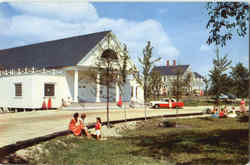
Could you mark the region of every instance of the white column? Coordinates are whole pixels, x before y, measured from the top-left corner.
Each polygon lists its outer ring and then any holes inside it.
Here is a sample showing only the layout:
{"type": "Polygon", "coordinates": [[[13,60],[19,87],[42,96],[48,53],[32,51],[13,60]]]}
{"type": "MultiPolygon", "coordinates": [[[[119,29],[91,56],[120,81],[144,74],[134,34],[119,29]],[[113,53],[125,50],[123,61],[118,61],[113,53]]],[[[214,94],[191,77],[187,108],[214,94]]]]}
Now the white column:
{"type": "Polygon", "coordinates": [[[77,102],[78,102],[78,70],[75,70],[74,73],[74,100],[72,101],[77,102]]]}
{"type": "Polygon", "coordinates": [[[117,81],[116,84],[116,102],[118,102],[120,97],[120,92],[119,87],[117,81]]]}
{"type": "Polygon", "coordinates": [[[136,93],[136,86],[134,84],[133,89],[133,100],[136,101],[137,100],[136,93]]]}
{"type": "Polygon", "coordinates": [[[97,77],[97,81],[96,86],[97,84],[96,89],[96,102],[101,102],[100,99],[100,75],[98,72],[97,77]]]}

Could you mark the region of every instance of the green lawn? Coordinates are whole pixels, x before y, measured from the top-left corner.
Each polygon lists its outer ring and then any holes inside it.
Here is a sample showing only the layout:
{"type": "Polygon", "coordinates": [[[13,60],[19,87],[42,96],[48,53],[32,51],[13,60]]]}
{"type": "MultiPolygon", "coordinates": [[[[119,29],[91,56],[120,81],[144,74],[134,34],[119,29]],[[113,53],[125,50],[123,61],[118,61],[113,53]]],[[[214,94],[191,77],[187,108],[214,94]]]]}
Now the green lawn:
{"type": "MultiPolygon", "coordinates": [[[[138,122],[136,129],[123,131],[123,138],[110,138],[104,141],[88,140],[85,138],[81,138],[72,136],[60,137],[41,144],[41,150],[32,151],[30,156],[34,159],[30,159],[30,163],[35,164],[49,164],[100,165],[122,165],[137,164],[145,165],[150,164],[169,165],[173,164],[182,165],[194,165],[198,164],[203,165],[236,165],[240,164],[245,165],[248,160],[248,122],[242,122],[237,119],[221,119],[203,118],[199,119],[177,119],[177,128],[170,128],[166,127],[167,119],[157,119],[138,122]]],[[[174,120],[170,120],[169,121],[174,122],[174,120]]]]}

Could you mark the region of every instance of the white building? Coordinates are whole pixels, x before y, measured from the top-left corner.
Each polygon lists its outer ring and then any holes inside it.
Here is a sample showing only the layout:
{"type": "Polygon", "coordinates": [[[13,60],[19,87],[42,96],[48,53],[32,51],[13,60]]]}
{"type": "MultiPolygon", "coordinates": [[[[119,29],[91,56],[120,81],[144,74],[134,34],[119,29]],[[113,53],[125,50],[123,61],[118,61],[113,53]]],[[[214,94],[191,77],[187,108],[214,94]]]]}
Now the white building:
{"type": "Polygon", "coordinates": [[[177,75],[179,72],[182,76],[182,78],[184,78],[189,74],[191,74],[192,79],[191,82],[191,89],[193,90],[197,90],[201,92],[203,91],[205,83],[204,85],[203,77],[200,74],[196,72],[192,72],[191,66],[189,65],[178,65],[176,64],[176,60],[173,60],[173,64],[171,65],[169,62],[169,60],[166,61],[166,66],[157,66],[153,68],[153,70],[158,71],[161,75],[163,84],[164,84],[162,89],[161,92],[162,95],[168,95],[170,92],[172,87],[172,83],[175,79],[176,80],[177,75]]]}
{"type": "MultiPolygon", "coordinates": [[[[59,108],[62,104],[62,99],[65,101],[71,100],[73,102],[106,102],[106,93],[104,87],[98,83],[91,83],[87,81],[85,73],[91,67],[95,66],[97,57],[100,57],[105,51],[110,50],[114,51],[119,59],[123,49],[123,47],[114,34],[110,31],[106,31],[57,40],[24,46],[2,50],[0,50],[0,108],[6,107],[11,108],[28,108],[37,109],[41,108],[44,101],[47,103],[49,98],[51,98],[52,104],[52,108],[59,108]]],[[[133,76],[128,76],[122,95],[117,85],[112,91],[111,89],[111,101],[118,101],[121,94],[123,101],[143,101],[143,91],[132,77],[133,76]]],[[[128,63],[128,68],[135,64],[130,60],[128,63]]]]}

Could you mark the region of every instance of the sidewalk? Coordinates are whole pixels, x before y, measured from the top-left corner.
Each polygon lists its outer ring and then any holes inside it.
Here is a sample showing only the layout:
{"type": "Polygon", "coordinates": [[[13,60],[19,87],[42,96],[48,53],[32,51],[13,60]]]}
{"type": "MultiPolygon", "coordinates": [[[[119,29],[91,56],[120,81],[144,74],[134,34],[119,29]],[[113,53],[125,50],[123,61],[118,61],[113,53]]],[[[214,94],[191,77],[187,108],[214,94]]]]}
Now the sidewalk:
{"type": "MultiPolygon", "coordinates": [[[[92,123],[96,121],[96,117],[101,117],[102,121],[106,121],[106,110],[96,110],[80,111],[66,110],[68,111],[62,110],[50,110],[48,111],[34,111],[28,112],[10,113],[0,114],[0,147],[11,144],[15,143],[18,141],[26,140],[28,139],[46,135],[52,133],[68,129],[68,124],[74,112],[78,112],[80,113],[85,112],[87,115],[87,122],[92,123]]],[[[157,110],[147,109],[147,116],[154,116],[170,114],[175,114],[177,110],[173,109],[155,109],[157,110]]],[[[126,109],[126,119],[131,118],[144,117],[144,109],[126,109]]],[[[125,119],[125,115],[124,110],[120,109],[121,110],[110,110],[110,120],[120,120],[125,119]]],[[[207,107],[190,107],[178,110],[178,114],[185,113],[189,113],[200,112],[204,111],[207,107]]]]}

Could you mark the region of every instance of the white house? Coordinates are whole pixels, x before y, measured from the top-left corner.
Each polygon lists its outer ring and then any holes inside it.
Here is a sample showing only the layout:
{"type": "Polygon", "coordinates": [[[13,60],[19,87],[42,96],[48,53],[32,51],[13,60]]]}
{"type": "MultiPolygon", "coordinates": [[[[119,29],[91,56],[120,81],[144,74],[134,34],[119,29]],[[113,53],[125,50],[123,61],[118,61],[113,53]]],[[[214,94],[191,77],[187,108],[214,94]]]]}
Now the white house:
{"type": "MultiPolygon", "coordinates": [[[[104,87],[98,83],[90,83],[85,78],[85,72],[91,67],[95,66],[96,59],[100,56],[107,50],[112,50],[117,54],[118,58],[123,52],[123,47],[115,35],[110,31],[104,31],[102,32],[94,33],[85,35],[62,39],[35,44],[13,48],[2,50],[0,50],[0,108],[6,107],[11,108],[26,108],[37,109],[41,108],[44,101],[47,103],[49,98],[51,98],[52,104],[52,108],[59,108],[62,104],[62,99],[67,101],[72,99],[72,102],[105,102],[106,100],[104,87]]],[[[114,102],[119,100],[121,94],[123,101],[143,101],[143,92],[132,76],[128,76],[122,95],[117,85],[111,92],[111,97],[114,102]]],[[[135,64],[130,60],[129,60],[128,68],[135,64]]]]}
{"type": "Polygon", "coordinates": [[[164,84],[162,90],[161,89],[161,94],[166,95],[168,95],[172,87],[172,83],[174,79],[175,80],[178,73],[180,73],[184,79],[188,74],[190,74],[191,72],[192,77],[191,86],[193,91],[194,90],[198,90],[201,92],[203,91],[205,83],[204,85],[203,77],[200,74],[196,72],[192,72],[191,66],[189,65],[178,65],[176,64],[176,60],[173,60],[173,64],[171,65],[168,59],[165,66],[157,66],[153,68],[154,71],[158,71],[161,75],[163,84],[164,84]]]}

